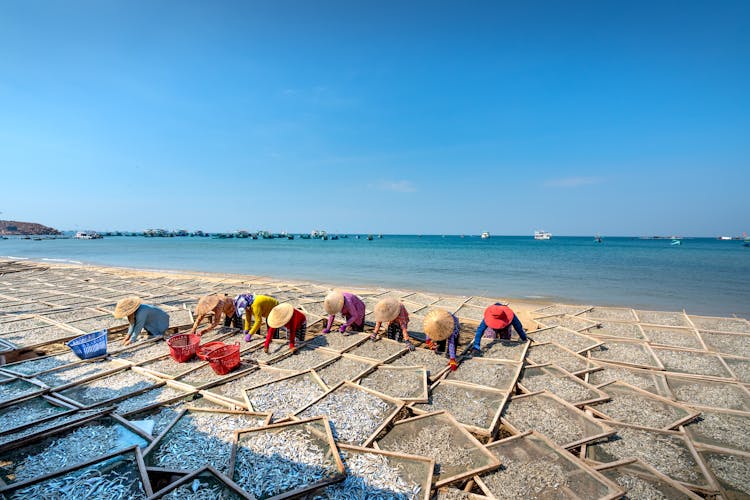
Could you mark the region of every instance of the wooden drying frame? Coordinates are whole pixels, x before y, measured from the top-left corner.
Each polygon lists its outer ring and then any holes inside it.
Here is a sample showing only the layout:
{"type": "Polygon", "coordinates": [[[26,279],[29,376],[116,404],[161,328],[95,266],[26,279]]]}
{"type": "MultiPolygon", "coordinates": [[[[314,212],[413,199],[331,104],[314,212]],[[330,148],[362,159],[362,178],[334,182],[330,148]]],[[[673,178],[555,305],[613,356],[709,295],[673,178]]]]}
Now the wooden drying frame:
{"type": "MultiPolygon", "coordinates": [[[[31,399],[38,397],[43,399],[52,405],[64,408],[67,410],[38,420],[35,420],[18,426],[0,430],[0,436],[17,432],[57,418],[77,412],[80,409],[76,406],[68,403],[61,399],[57,399],[47,394],[43,394],[31,399]]],[[[30,400],[24,399],[18,403],[22,403],[30,400]]]]}
{"type": "MultiPolygon", "coordinates": [[[[295,498],[300,496],[304,493],[312,491],[344,480],[346,476],[345,467],[338,451],[337,443],[334,440],[328,419],[324,417],[315,417],[291,422],[272,424],[262,427],[247,429],[242,429],[234,431],[234,438],[229,465],[230,479],[233,479],[237,453],[241,434],[257,432],[266,432],[272,429],[297,426],[318,421],[324,426],[324,435],[318,437],[327,441],[329,447],[329,451],[336,466],[337,471],[330,479],[326,479],[277,495],[268,498],[265,500],[279,500],[289,498],[295,498]]],[[[319,434],[313,429],[309,429],[312,434],[319,434]]]]}
{"type": "MultiPolygon", "coordinates": [[[[320,352],[329,356],[330,358],[320,362],[315,365],[307,367],[306,370],[313,370],[322,368],[335,361],[341,356],[341,354],[333,350],[322,347],[309,347],[306,345],[297,348],[297,352],[305,350],[320,352]]],[[[268,366],[275,367],[276,364],[282,361],[298,354],[291,351],[288,351],[276,357],[271,361],[269,361],[268,366]]],[[[276,367],[280,369],[291,370],[290,368],[276,367]]],[[[299,371],[298,369],[293,371],[299,371]]]]}
{"type": "Polygon", "coordinates": [[[230,490],[241,498],[247,500],[254,498],[250,496],[228,477],[211,466],[206,464],[206,466],[190,473],[185,475],[181,479],[169,484],[149,497],[148,500],[158,500],[172,491],[180,487],[189,483],[207,473],[214,476],[230,490]]]}
{"type": "MultiPolygon", "coordinates": [[[[676,408],[686,412],[685,416],[674,421],[668,425],[656,430],[673,430],[678,427],[690,422],[699,416],[700,412],[695,410],[691,407],[681,404],[667,398],[653,394],[640,388],[619,380],[615,380],[599,386],[603,388],[614,385],[623,386],[630,391],[638,393],[645,398],[658,401],[668,406],[676,408]]],[[[595,407],[586,406],[586,409],[598,417],[610,421],[624,423],[610,416],[605,412],[599,410],[595,407]]]]}
{"type": "MultiPolygon", "coordinates": [[[[405,405],[403,401],[356,384],[348,381],[343,381],[337,384],[323,395],[293,414],[291,418],[296,421],[304,420],[304,418],[297,416],[327,397],[332,393],[345,386],[365,392],[385,401],[395,405],[396,407],[364,442],[358,446],[366,447],[370,446],[376,438],[394,419],[405,405]]],[[[327,415],[322,415],[319,417],[327,417],[327,415]]],[[[316,418],[314,417],[304,417],[307,418],[316,418]]],[[[345,443],[343,440],[341,443],[345,443]]]]}
{"type": "Polygon", "coordinates": [[[100,379],[105,379],[120,373],[124,373],[129,370],[125,369],[110,374],[106,374],[96,378],[81,382],[61,390],[57,390],[53,393],[55,397],[60,400],[84,410],[88,410],[99,407],[109,406],[131,397],[165,385],[165,382],[152,374],[147,372],[140,372],[135,370],[131,370],[132,372],[154,381],[152,385],[127,394],[117,396],[98,402],[91,404],[85,404],[62,394],[63,391],[75,388],[100,379]]]}
{"type": "Polygon", "coordinates": [[[10,383],[21,381],[31,385],[37,387],[35,391],[23,394],[10,399],[0,400],[0,408],[2,408],[42,395],[46,394],[50,392],[50,388],[46,385],[34,379],[30,379],[15,377],[4,380],[0,380],[0,386],[10,383]]]}
{"type": "Polygon", "coordinates": [[[702,406],[712,408],[728,409],[729,408],[713,407],[703,405],[693,404],[686,401],[679,401],[673,392],[670,383],[670,379],[678,381],[682,381],[689,383],[703,382],[709,385],[715,384],[724,385],[729,385],[736,388],[745,395],[745,402],[747,409],[742,411],[750,411],[750,391],[745,384],[723,380],[712,379],[708,377],[692,376],[687,376],[684,374],[669,372],[661,372],[664,374],[667,385],[675,401],[691,406],[702,406]]]}
{"type": "MultiPolygon", "coordinates": [[[[600,362],[601,368],[605,371],[609,368],[621,369],[645,375],[651,375],[654,379],[654,384],[660,392],[659,396],[671,398],[671,392],[669,389],[665,376],[668,372],[663,371],[642,369],[620,364],[605,362],[600,362]]],[[[590,372],[584,375],[584,381],[598,388],[610,382],[606,382],[599,384],[595,384],[590,381],[590,377],[593,372],[590,372]]]]}
{"type": "MultiPolygon", "coordinates": [[[[320,346],[314,346],[312,347],[324,348],[342,354],[346,353],[365,343],[369,340],[369,336],[365,333],[361,332],[351,332],[350,336],[355,337],[363,336],[357,340],[357,342],[343,349],[336,349],[332,347],[320,346]]],[[[334,332],[333,330],[328,334],[322,334],[324,333],[317,334],[306,341],[306,344],[309,345],[318,337],[324,337],[334,332]]]]}
{"type": "Polygon", "coordinates": [[[116,413],[117,411],[115,408],[115,413],[125,418],[129,418],[129,416],[172,404],[185,399],[189,401],[188,398],[194,398],[199,392],[195,389],[187,390],[184,384],[179,384],[170,380],[166,380],[164,386],[177,390],[185,392],[185,394],[164,400],[165,401],[156,402],[137,409],[122,413],[116,413]]]}
{"type": "Polygon", "coordinates": [[[362,385],[362,383],[367,377],[360,377],[357,383],[362,387],[368,389],[378,394],[382,394],[407,403],[415,403],[419,402],[426,403],[429,399],[429,394],[427,378],[427,371],[425,367],[420,365],[408,366],[394,366],[382,364],[375,367],[375,372],[379,370],[390,371],[407,371],[411,372],[418,371],[421,380],[422,392],[418,397],[411,398],[396,396],[380,392],[375,389],[362,385]]]}
{"type": "MultiPolygon", "coordinates": [[[[526,358],[531,343],[529,340],[525,341],[515,341],[511,340],[510,342],[514,342],[518,344],[525,344],[521,354],[520,359],[504,358],[491,357],[484,353],[480,356],[476,356],[485,359],[503,361],[519,362],[523,362],[526,358]]],[[[461,352],[461,356],[464,356],[472,350],[473,346],[473,342],[467,343],[467,347],[461,352]]],[[[499,338],[493,339],[488,338],[489,343],[500,342],[504,340],[499,338]]],[[[481,338],[480,340],[480,348],[481,346],[481,338]]]]}
{"type": "MultiPolygon", "coordinates": [[[[540,396],[549,398],[553,400],[564,407],[573,414],[579,414],[585,420],[599,427],[603,432],[568,443],[559,446],[566,449],[572,449],[590,442],[605,438],[615,434],[615,430],[611,428],[603,421],[595,419],[589,414],[584,412],[550,392],[546,391],[539,391],[531,393],[513,396],[509,397],[509,402],[519,399],[535,397],[540,396]]],[[[523,432],[508,421],[505,416],[501,416],[501,422],[510,429],[513,433],[520,434],[523,432]]]]}
{"type": "Polygon", "coordinates": [[[652,357],[656,364],[655,366],[630,363],[617,360],[598,358],[592,356],[592,352],[590,349],[587,353],[589,359],[595,362],[607,362],[613,364],[655,371],[663,371],[666,369],[653,351],[650,345],[645,341],[618,339],[614,340],[609,340],[603,344],[605,348],[609,344],[622,344],[639,345],[645,348],[645,349],[652,357]]]}
{"type": "MultiPolygon", "coordinates": [[[[566,371],[576,376],[582,376],[588,373],[603,369],[598,365],[598,361],[585,357],[555,342],[544,342],[537,344],[535,342],[535,347],[551,345],[563,351],[581,361],[586,365],[586,368],[571,372],[561,367],[556,359],[555,361],[537,364],[530,358],[526,357],[527,363],[531,366],[537,366],[553,364],[566,371]]],[[[528,355],[528,349],[527,351],[527,357],[528,355]]]]}
{"type": "Polygon", "coordinates": [[[703,497],[697,495],[678,482],[670,478],[657,470],[647,463],[637,458],[628,458],[619,461],[596,465],[593,470],[600,472],[628,465],[635,464],[639,467],[645,469],[656,479],[667,484],[672,488],[677,490],[689,500],[702,500],[703,497]]]}
{"type": "MultiPolygon", "coordinates": [[[[696,447],[717,448],[725,449],[736,453],[736,451],[750,453],[750,448],[747,450],[741,450],[727,446],[723,446],[705,443],[700,436],[697,436],[693,426],[681,426],[679,430],[684,432],[690,439],[696,447]]],[[[746,411],[719,408],[707,407],[695,405],[690,407],[702,412],[700,413],[706,412],[730,415],[733,416],[746,417],[750,423],[750,412],[746,411]]]]}
{"type": "MultiPolygon", "coordinates": [[[[576,407],[582,407],[586,405],[594,404],[612,399],[606,393],[599,388],[566,371],[553,363],[548,363],[541,365],[535,365],[526,367],[522,367],[522,372],[527,369],[537,369],[548,370],[546,369],[560,370],[562,374],[552,374],[559,378],[564,378],[572,380],[575,384],[580,385],[591,391],[597,393],[599,397],[582,401],[568,402],[576,407]]],[[[538,391],[533,391],[525,387],[521,379],[519,379],[518,386],[522,391],[523,393],[527,393],[540,392],[538,391]]],[[[548,390],[548,392],[553,392],[548,390]]]]}
{"type": "MultiPolygon", "coordinates": [[[[537,342],[534,337],[537,333],[555,329],[561,329],[566,330],[572,335],[587,338],[591,340],[594,344],[588,347],[584,348],[574,352],[581,355],[589,350],[597,347],[603,344],[603,342],[597,342],[597,339],[590,337],[586,334],[558,325],[547,327],[538,329],[532,332],[527,332],[527,336],[534,339],[534,343],[539,344],[549,343],[554,341],[550,340],[537,342]]],[[[561,345],[562,343],[556,342],[561,345]]],[[[568,349],[572,351],[569,347],[568,349]]]]}
{"type": "MultiPolygon", "coordinates": [[[[262,387],[291,379],[296,377],[311,376],[314,383],[317,383],[325,393],[328,392],[328,387],[322,380],[314,370],[310,369],[305,371],[297,372],[278,379],[242,389],[243,396],[246,406],[250,411],[254,411],[252,403],[248,396],[248,392],[262,387]]],[[[286,418],[297,413],[300,410],[296,410],[289,415],[279,416],[282,418],[286,418]]]]}
{"type": "MultiPolygon", "coordinates": [[[[339,356],[336,360],[314,370],[322,380],[318,371],[324,369],[338,361],[346,359],[363,363],[370,365],[369,367],[363,370],[350,380],[349,381],[357,383],[357,381],[371,372],[383,363],[376,362],[369,358],[365,358],[351,354],[345,353],[339,356]]],[[[333,386],[326,385],[329,389],[333,386]]],[[[337,382],[334,386],[339,384],[337,382]]]]}
{"type": "MultiPolygon", "coordinates": [[[[513,383],[507,388],[500,388],[492,386],[487,386],[483,384],[479,384],[462,380],[457,380],[452,378],[453,372],[445,370],[439,380],[444,380],[456,382],[462,382],[468,384],[500,390],[505,392],[512,393],[519,379],[520,374],[523,368],[523,361],[502,360],[493,358],[475,357],[477,358],[468,358],[478,363],[501,365],[514,365],[515,370],[513,378],[513,383]]],[[[463,365],[463,360],[458,368],[460,369],[463,365]]]]}
{"type": "MultiPolygon", "coordinates": [[[[674,373],[687,376],[693,378],[693,377],[709,379],[726,382],[727,381],[739,381],[733,377],[734,374],[723,359],[721,355],[715,352],[692,349],[672,347],[668,346],[660,347],[654,346],[651,351],[655,354],[659,351],[674,351],[691,353],[711,356],[716,357],[730,376],[731,377],[724,377],[713,375],[706,375],[690,373],[676,372],[672,371],[666,373],[674,373]]],[[[660,364],[664,364],[660,360],[660,364]]],[[[750,335],[748,340],[750,341],[750,335]]]]}
{"type": "MultiPolygon", "coordinates": [[[[558,445],[544,435],[536,431],[530,430],[486,445],[486,448],[492,453],[493,449],[505,444],[527,438],[529,436],[540,440],[554,452],[557,456],[571,464],[578,470],[583,470],[589,477],[593,477],[598,481],[606,486],[612,493],[599,498],[596,500],[614,500],[622,497],[625,491],[622,487],[600,474],[593,468],[581,460],[577,460],[563,448],[558,445]]],[[[484,483],[479,474],[473,478],[483,493],[489,497],[496,498],[488,486],[484,483]]],[[[579,497],[573,491],[573,497],[579,497]]]]}
{"type": "MultiPolygon", "coordinates": [[[[442,410],[440,411],[432,412],[398,421],[394,424],[394,428],[404,424],[412,423],[421,420],[435,418],[446,418],[453,427],[475,446],[478,451],[490,459],[490,465],[480,467],[442,479],[437,480],[433,487],[438,488],[472,477],[475,475],[490,471],[500,467],[501,462],[461,424],[448,412],[442,410]]],[[[379,445],[376,449],[382,449],[379,445]]]]}

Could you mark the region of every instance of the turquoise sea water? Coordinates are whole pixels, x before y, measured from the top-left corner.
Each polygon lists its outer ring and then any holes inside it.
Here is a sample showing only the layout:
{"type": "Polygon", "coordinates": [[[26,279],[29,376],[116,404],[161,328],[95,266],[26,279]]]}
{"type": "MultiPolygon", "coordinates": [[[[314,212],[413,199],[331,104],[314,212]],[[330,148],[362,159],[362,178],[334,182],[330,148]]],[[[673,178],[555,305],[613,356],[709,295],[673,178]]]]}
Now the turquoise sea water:
{"type": "Polygon", "coordinates": [[[341,285],[412,289],[456,294],[539,299],[606,305],[622,305],[645,309],[674,310],[686,309],[691,314],[750,316],[750,248],[743,247],[741,242],[710,239],[685,239],[680,247],[672,247],[669,240],[643,240],[631,238],[605,238],[602,244],[595,244],[592,237],[555,237],[548,241],[536,241],[529,237],[494,237],[483,241],[479,237],[439,236],[388,236],[382,239],[294,240],[211,239],[190,237],[176,238],[110,237],[101,240],[0,240],[0,255],[35,259],[56,259],[128,267],[246,274],[315,281],[341,285]]]}

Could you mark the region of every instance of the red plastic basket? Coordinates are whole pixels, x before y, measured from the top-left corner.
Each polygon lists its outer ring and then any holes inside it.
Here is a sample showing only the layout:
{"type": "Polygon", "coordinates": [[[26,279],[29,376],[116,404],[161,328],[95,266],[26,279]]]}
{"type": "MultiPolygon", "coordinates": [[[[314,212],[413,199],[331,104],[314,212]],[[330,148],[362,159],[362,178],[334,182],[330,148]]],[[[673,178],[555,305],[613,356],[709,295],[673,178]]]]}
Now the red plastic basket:
{"type": "Polygon", "coordinates": [[[207,358],[211,367],[217,375],[225,375],[240,365],[240,347],[238,343],[233,345],[226,345],[213,350],[207,355],[207,358]]]}
{"type": "Polygon", "coordinates": [[[206,360],[209,353],[213,350],[217,348],[227,345],[222,342],[218,341],[214,341],[198,346],[196,349],[196,356],[202,360],[206,360]]]}
{"type": "Polygon", "coordinates": [[[194,334],[178,334],[166,340],[170,350],[170,354],[173,359],[179,363],[185,362],[191,359],[196,353],[196,349],[200,343],[201,337],[194,334]]]}

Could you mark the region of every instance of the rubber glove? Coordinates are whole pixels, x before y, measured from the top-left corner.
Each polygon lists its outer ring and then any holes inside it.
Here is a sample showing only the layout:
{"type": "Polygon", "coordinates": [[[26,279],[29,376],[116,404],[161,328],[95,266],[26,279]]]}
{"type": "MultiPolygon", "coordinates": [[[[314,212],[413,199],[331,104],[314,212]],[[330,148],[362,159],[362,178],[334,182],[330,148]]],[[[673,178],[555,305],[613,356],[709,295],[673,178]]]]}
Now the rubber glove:
{"type": "Polygon", "coordinates": [[[243,331],[245,334],[245,340],[246,342],[250,342],[252,338],[252,337],[251,333],[250,335],[246,329],[245,331],[243,331]]]}
{"type": "Polygon", "coordinates": [[[457,363],[455,359],[451,359],[449,362],[449,367],[451,371],[456,371],[458,367],[457,363]]]}
{"type": "Polygon", "coordinates": [[[370,340],[374,342],[378,340],[377,336],[378,335],[374,333],[370,335],[370,340]]]}
{"type": "Polygon", "coordinates": [[[346,326],[342,325],[339,329],[340,333],[345,333],[346,331],[346,326]]]}
{"type": "Polygon", "coordinates": [[[437,349],[437,344],[434,343],[431,339],[427,338],[425,343],[427,348],[431,350],[436,351],[437,349]]]}
{"type": "Polygon", "coordinates": [[[323,329],[322,332],[324,334],[326,334],[330,333],[331,330],[327,328],[323,329]]]}
{"type": "Polygon", "coordinates": [[[405,340],[405,343],[408,349],[413,352],[415,349],[415,347],[409,339],[405,340]]]}

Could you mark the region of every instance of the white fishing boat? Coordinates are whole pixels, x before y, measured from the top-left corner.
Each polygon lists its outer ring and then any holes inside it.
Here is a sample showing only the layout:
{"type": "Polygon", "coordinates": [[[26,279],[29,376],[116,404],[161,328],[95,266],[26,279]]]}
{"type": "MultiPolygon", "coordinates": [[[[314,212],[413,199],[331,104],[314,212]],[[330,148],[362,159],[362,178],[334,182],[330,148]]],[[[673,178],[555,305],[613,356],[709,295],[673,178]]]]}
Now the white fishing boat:
{"type": "Polygon", "coordinates": [[[94,231],[78,231],[74,237],[76,239],[90,240],[97,239],[101,239],[104,237],[98,233],[94,231]]]}
{"type": "Polygon", "coordinates": [[[537,240],[547,240],[551,239],[552,235],[550,232],[547,232],[543,230],[539,230],[534,232],[534,239],[537,240]]]}
{"type": "Polygon", "coordinates": [[[486,231],[481,234],[481,239],[489,239],[490,237],[490,233],[486,231]]]}

